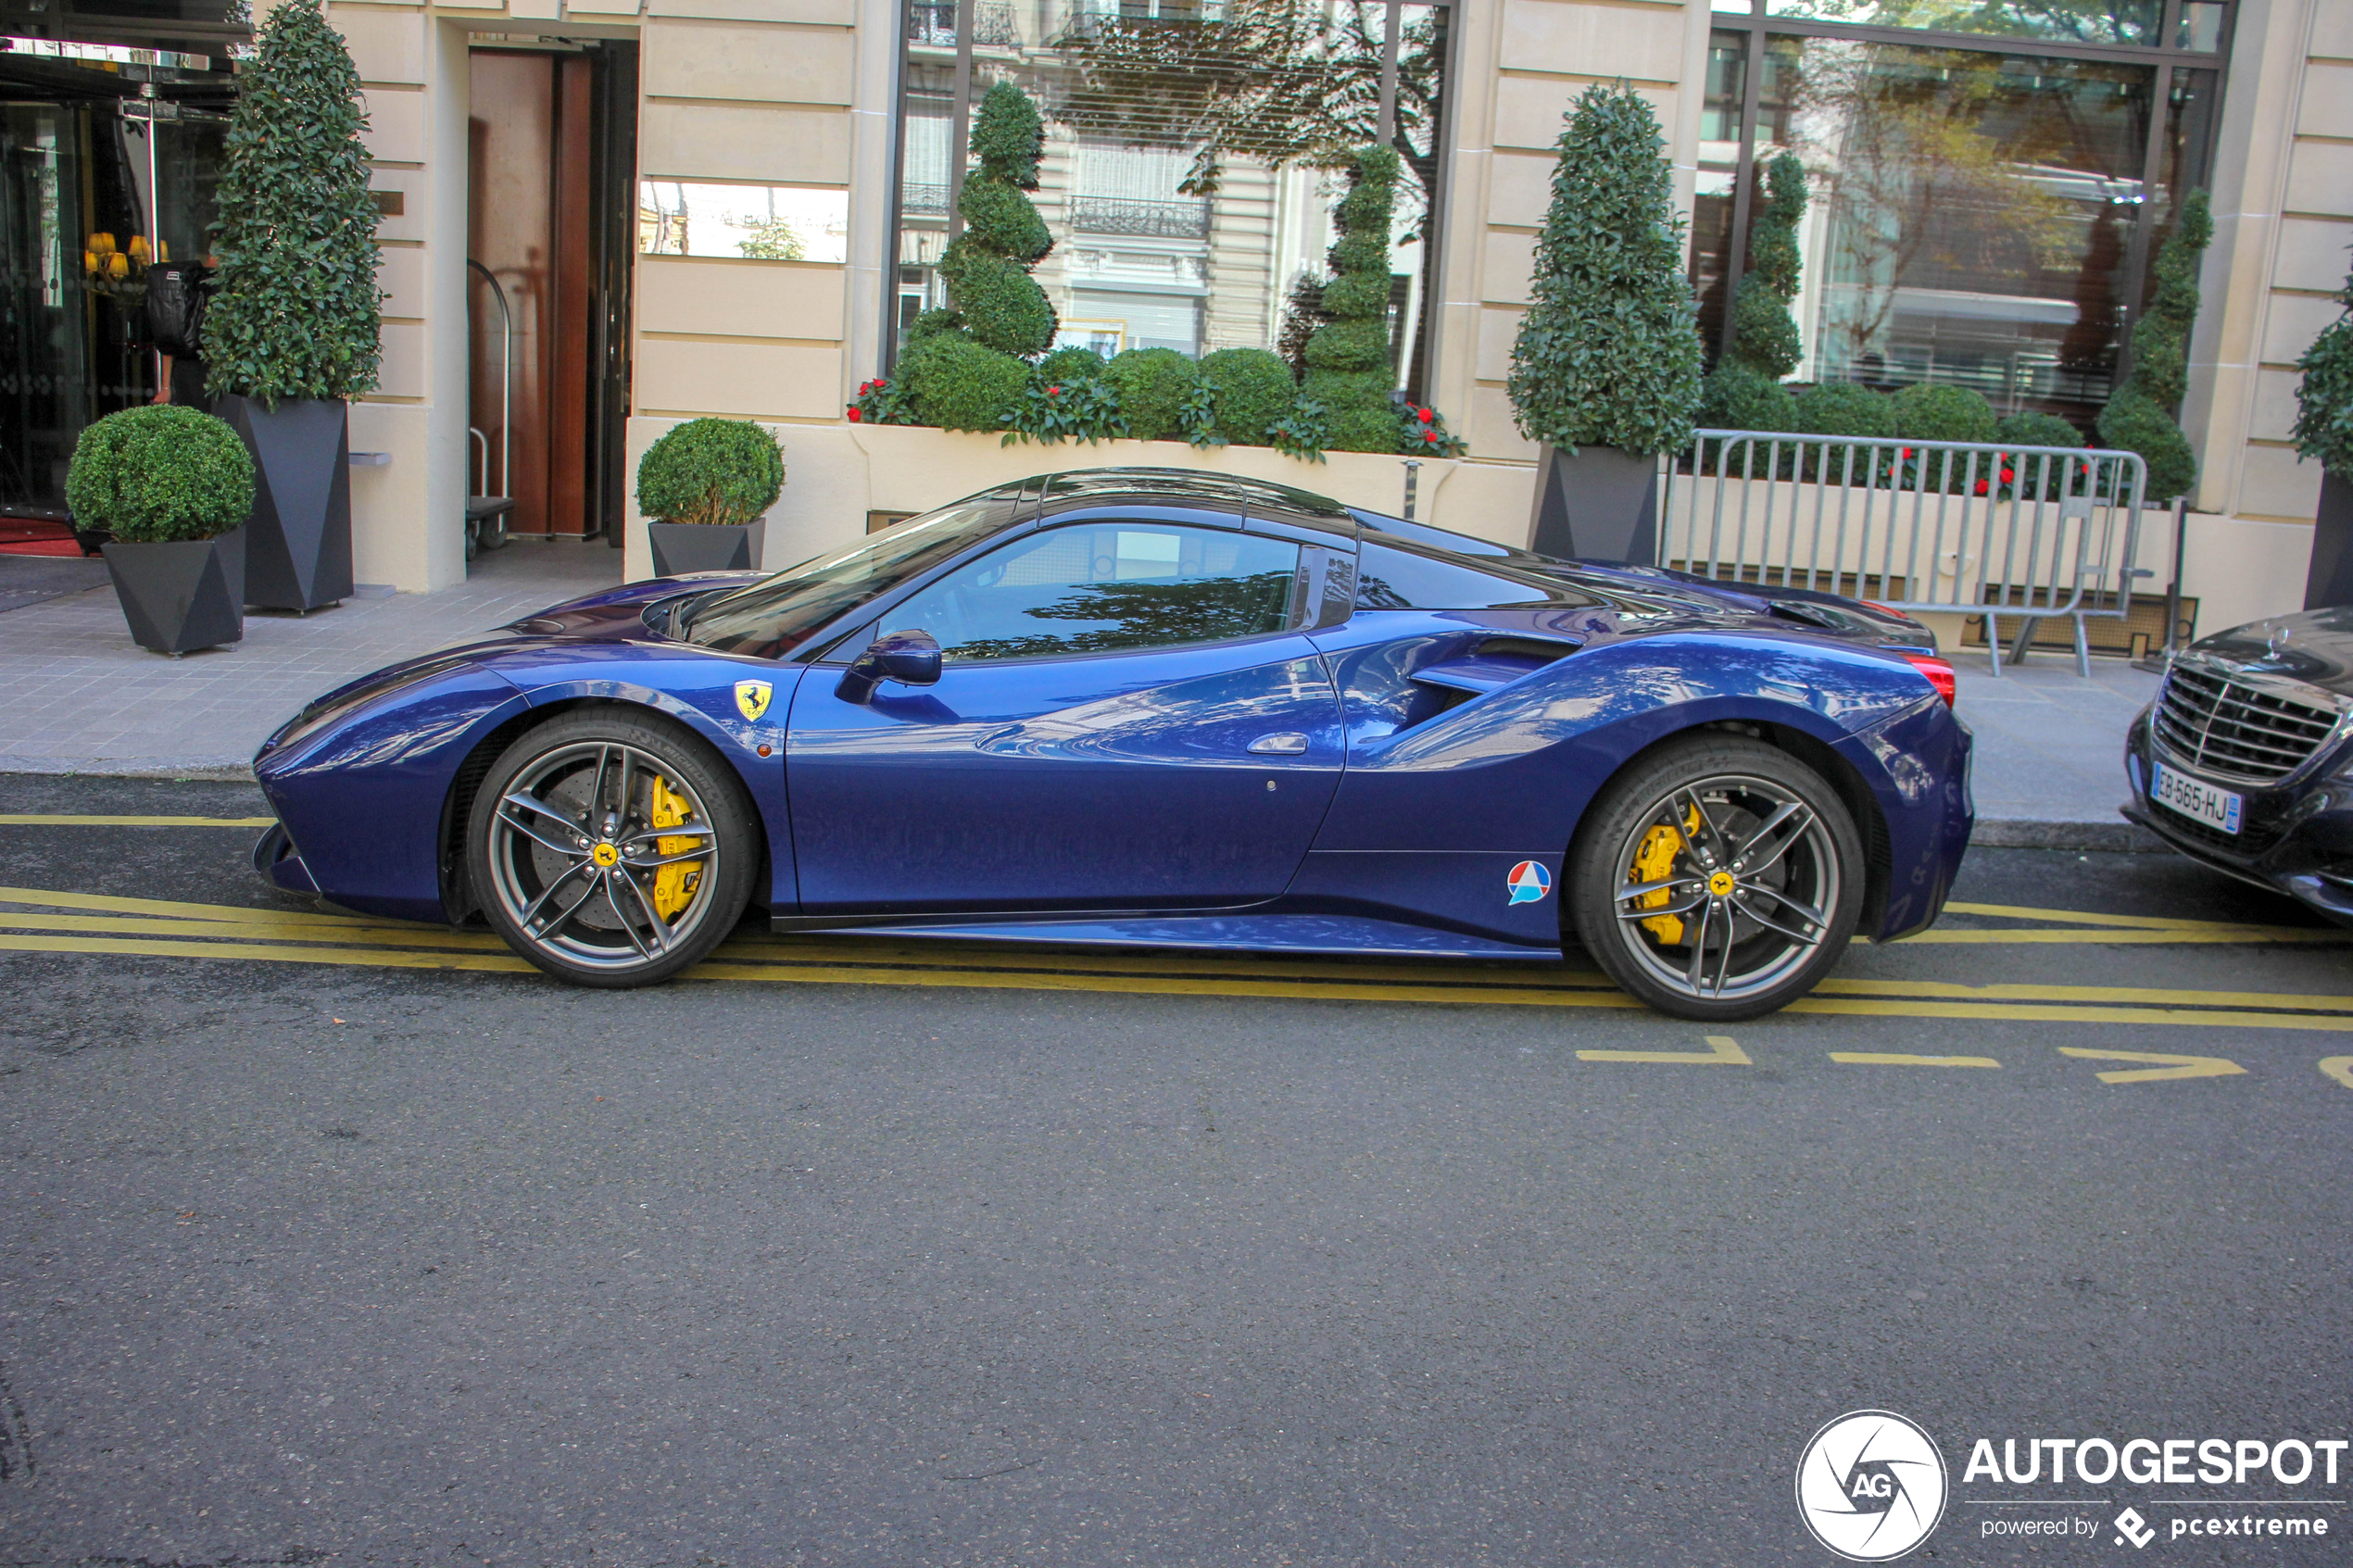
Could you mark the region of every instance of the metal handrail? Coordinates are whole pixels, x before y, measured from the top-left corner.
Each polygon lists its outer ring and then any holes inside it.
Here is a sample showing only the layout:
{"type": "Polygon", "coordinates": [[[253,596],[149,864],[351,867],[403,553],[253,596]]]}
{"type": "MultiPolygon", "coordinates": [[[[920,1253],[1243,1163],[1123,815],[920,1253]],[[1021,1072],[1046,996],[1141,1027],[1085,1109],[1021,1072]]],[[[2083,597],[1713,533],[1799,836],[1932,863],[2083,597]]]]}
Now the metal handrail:
{"type": "Polygon", "coordinates": [[[2072,621],[2079,672],[2090,675],[2086,620],[2127,618],[2135,579],[2148,574],[2137,562],[2146,464],[2137,453],[2109,449],[1826,436],[1731,430],[1702,430],[1690,449],[1667,461],[1656,562],[1711,578],[1850,593],[1905,610],[1984,615],[1994,674],[2001,673],[2000,615],[2021,620],[2011,660],[2023,660],[2036,624],[2050,618],[2072,621]]]}
{"type": "MultiPolygon", "coordinates": [[[[479,261],[469,257],[467,266],[483,276],[491,287],[501,314],[503,376],[501,393],[501,437],[499,447],[500,496],[509,496],[512,495],[510,470],[511,405],[514,376],[513,332],[511,312],[502,287],[491,270],[479,261]]],[[[484,441],[484,484],[487,484],[487,445],[484,441]]]]}

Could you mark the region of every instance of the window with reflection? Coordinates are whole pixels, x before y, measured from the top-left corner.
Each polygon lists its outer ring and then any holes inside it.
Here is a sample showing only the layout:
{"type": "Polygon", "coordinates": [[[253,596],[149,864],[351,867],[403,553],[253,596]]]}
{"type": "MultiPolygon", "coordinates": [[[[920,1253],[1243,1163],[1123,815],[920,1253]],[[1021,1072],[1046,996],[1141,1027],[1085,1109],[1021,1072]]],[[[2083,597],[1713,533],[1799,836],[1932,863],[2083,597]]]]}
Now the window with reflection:
{"type": "Polygon", "coordinates": [[[2129,330],[2151,286],[2148,263],[2170,231],[2182,196],[2204,182],[2215,128],[2228,6],[2195,0],[1758,0],[1738,14],[1719,9],[1712,44],[1692,267],[1712,351],[1725,345],[1724,303],[1744,268],[1747,233],[1762,207],[1757,182],[1769,157],[1795,151],[1807,169],[1810,201],[1800,235],[1801,293],[1793,307],[1805,349],[1796,382],[1851,382],[1888,390],[1925,382],[1971,386],[2005,413],[2032,409],[2057,414],[2087,430],[2127,367],[2129,330]]]}
{"type": "Polygon", "coordinates": [[[989,660],[1165,647],[1265,634],[1287,629],[1300,551],[1289,541],[1233,531],[1124,522],[1063,526],[1008,544],[935,583],[892,613],[893,622],[927,631],[950,661],[989,660]]]}
{"type": "Polygon", "coordinates": [[[639,183],[638,247],[641,254],[784,261],[844,262],[847,255],[848,197],[847,190],[757,184],[720,184],[643,179],[639,183]]]}
{"type": "Polygon", "coordinates": [[[904,13],[894,317],[901,335],[921,311],[949,304],[936,267],[957,226],[952,207],[974,107],[993,82],[1009,80],[1034,98],[1048,120],[1040,188],[1030,195],[1056,243],[1034,272],[1063,323],[1056,345],[1083,345],[1107,356],[1128,348],[1169,348],[1194,358],[1224,347],[1282,348],[1292,293],[1302,280],[1321,281],[1348,150],[1388,137],[1405,163],[1391,238],[1391,348],[1399,386],[1418,396],[1435,306],[1428,232],[1439,207],[1437,139],[1449,36],[1444,5],[1380,0],[975,0],[971,38],[961,38],[952,0],[916,0],[904,13]],[[959,90],[959,59],[968,62],[968,83],[959,90]]]}

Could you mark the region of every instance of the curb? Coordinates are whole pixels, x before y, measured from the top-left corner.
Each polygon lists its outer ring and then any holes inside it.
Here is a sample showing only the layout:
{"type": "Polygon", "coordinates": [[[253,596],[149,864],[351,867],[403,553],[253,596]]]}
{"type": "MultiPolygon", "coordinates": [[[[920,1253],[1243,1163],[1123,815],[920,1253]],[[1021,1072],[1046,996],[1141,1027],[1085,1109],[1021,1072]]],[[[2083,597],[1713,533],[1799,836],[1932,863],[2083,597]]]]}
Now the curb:
{"type": "Polygon", "coordinates": [[[2097,821],[2070,821],[1979,818],[1970,838],[1971,848],[2020,848],[2138,853],[2165,851],[2170,847],[2155,834],[2121,818],[2097,821]]]}
{"type": "Polygon", "coordinates": [[[183,781],[256,783],[249,761],[216,758],[178,759],[163,758],[80,759],[0,755],[0,774],[183,781]]]}

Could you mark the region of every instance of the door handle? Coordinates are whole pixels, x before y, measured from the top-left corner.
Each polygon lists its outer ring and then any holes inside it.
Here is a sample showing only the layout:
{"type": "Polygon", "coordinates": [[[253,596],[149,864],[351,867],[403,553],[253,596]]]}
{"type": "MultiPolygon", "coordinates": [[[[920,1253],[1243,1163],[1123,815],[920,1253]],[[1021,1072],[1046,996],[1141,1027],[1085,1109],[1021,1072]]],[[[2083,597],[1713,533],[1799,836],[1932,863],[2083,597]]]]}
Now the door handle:
{"type": "Polygon", "coordinates": [[[1250,743],[1247,749],[1252,755],[1295,756],[1305,753],[1309,745],[1308,736],[1298,733],[1279,733],[1265,735],[1250,743]]]}

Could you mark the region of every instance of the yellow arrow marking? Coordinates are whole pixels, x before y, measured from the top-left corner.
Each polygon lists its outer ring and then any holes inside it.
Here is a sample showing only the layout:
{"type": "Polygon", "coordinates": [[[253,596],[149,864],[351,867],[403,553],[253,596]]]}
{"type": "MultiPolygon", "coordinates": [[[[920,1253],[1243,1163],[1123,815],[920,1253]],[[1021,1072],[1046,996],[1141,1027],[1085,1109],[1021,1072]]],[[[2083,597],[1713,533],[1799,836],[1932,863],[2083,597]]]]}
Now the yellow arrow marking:
{"type": "Polygon", "coordinates": [[[1576,1053],[1580,1060],[1688,1064],[1720,1064],[1753,1065],[1752,1060],[1731,1036],[1709,1035],[1705,1038],[1711,1048],[1705,1052],[1581,1049],[1576,1053]]]}
{"type": "Polygon", "coordinates": [[[2102,1072],[2095,1075],[2104,1083],[2119,1084],[2244,1074],[2246,1070],[2232,1060],[2214,1057],[2101,1050],[2079,1047],[2057,1047],[2063,1055],[2081,1059],[2141,1062],[2161,1064],[2154,1069],[2102,1072]]]}
{"type": "Polygon", "coordinates": [[[2349,1088],[2353,1088],[2353,1056],[2336,1056],[2322,1060],[2318,1064],[2321,1073],[2349,1088]]]}
{"type": "Polygon", "coordinates": [[[228,818],[173,816],[44,814],[0,814],[0,826],[106,826],[235,828],[265,828],[276,822],[274,817],[228,818]]]}
{"type": "Polygon", "coordinates": [[[1831,1061],[1849,1064],[1971,1068],[2000,1068],[1999,1061],[1990,1058],[1975,1056],[1939,1056],[1891,1053],[1833,1051],[1827,1054],[1831,1061]]]}

